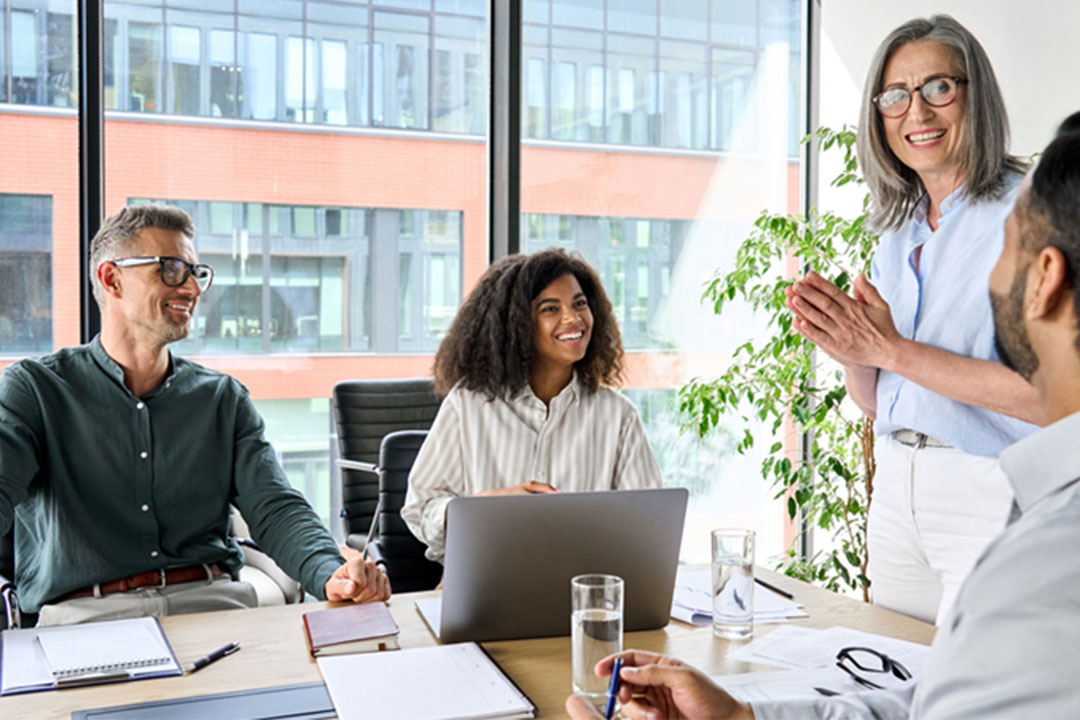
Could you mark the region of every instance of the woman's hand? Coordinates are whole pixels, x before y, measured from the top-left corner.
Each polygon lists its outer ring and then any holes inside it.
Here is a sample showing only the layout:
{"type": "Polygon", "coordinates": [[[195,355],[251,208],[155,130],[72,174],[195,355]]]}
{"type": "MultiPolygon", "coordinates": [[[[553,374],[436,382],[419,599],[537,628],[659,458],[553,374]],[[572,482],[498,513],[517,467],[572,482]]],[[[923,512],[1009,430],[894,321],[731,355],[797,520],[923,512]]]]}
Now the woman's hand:
{"type": "Polygon", "coordinates": [[[891,368],[905,339],[898,333],[893,322],[889,306],[864,275],[857,276],[854,285],[854,298],[812,270],[805,277],[786,289],[787,306],[795,315],[793,328],[836,361],[848,368],[891,368]]]}
{"type": "Polygon", "coordinates": [[[560,491],[550,484],[533,481],[520,484],[505,488],[486,490],[476,494],[479,496],[521,495],[533,494],[556,493],[560,491]]]}

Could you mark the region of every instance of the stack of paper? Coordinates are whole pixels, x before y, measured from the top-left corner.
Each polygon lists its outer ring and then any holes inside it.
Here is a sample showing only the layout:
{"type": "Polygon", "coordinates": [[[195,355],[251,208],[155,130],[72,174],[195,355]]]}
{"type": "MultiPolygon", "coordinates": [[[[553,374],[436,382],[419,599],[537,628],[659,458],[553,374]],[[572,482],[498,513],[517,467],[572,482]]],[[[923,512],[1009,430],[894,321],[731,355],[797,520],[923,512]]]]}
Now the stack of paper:
{"type": "Polygon", "coordinates": [[[887,655],[903,664],[914,675],[911,681],[901,681],[886,673],[874,674],[874,681],[893,690],[909,685],[918,676],[929,648],[918,644],[837,626],[822,631],[796,626],[787,626],[775,630],[743,646],[728,656],[733,659],[788,668],[782,671],[752,673],[713,677],[715,681],[740,701],[794,699],[855,692],[865,692],[867,688],[859,684],[847,673],[836,666],[836,656],[843,647],[869,647],[887,655]]]}
{"type": "MultiPolygon", "coordinates": [[[[692,570],[679,568],[672,604],[671,617],[695,625],[706,625],[712,623],[712,584],[709,569],[692,570]]],[[[808,616],[801,604],[775,593],[756,583],[754,593],[754,623],[759,624],[779,623],[786,622],[791,618],[808,616]]]]}

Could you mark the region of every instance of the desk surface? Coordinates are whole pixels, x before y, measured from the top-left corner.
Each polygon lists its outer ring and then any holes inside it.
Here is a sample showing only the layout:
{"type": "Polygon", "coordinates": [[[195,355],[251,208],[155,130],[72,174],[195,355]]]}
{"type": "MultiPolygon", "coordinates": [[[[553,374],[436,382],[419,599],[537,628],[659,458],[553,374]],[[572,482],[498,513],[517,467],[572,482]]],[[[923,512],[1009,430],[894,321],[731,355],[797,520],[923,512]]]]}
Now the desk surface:
{"type": "MultiPolygon", "coordinates": [[[[182,666],[230,641],[240,641],[242,650],[189,676],[140,681],[103,686],[44,692],[0,699],[0,714],[5,718],[67,718],[75,710],[321,680],[316,662],[309,656],[301,628],[302,613],[327,606],[324,602],[244,610],[238,610],[163,618],[162,625],[182,666]]],[[[570,637],[494,642],[483,645],[538,706],[541,717],[564,717],[563,703],[570,690],[570,637]]],[[[798,601],[804,603],[811,617],[793,621],[806,627],[825,628],[837,625],[928,644],[933,638],[933,626],[770,572],[757,570],[763,578],[794,593],[798,601]]],[[[674,620],[663,629],[625,634],[624,646],[655,651],[679,657],[714,675],[772,669],[727,659],[731,643],[712,636],[710,627],[693,627],[674,620]]],[[[400,641],[403,648],[435,645],[436,641],[413,606],[417,598],[435,596],[435,592],[395,595],[389,605],[401,630],[400,641]]],[[[761,636],[779,625],[759,625],[754,635],[761,636]]]]}

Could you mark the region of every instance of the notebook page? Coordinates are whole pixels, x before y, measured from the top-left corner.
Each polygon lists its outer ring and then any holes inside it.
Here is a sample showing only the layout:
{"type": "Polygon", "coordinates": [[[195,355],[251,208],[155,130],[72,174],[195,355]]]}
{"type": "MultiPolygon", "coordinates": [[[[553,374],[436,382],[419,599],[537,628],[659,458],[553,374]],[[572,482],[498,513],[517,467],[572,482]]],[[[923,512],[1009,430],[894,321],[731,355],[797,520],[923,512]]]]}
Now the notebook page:
{"type": "Polygon", "coordinates": [[[462,644],[410,649],[387,653],[347,655],[318,658],[319,667],[341,720],[356,720],[375,717],[408,717],[413,719],[531,717],[531,705],[474,642],[462,644]]]}
{"type": "Polygon", "coordinates": [[[90,673],[130,670],[134,673],[155,670],[175,664],[156,622],[145,617],[127,620],[37,629],[36,635],[52,673],[58,679],[90,673]]]}

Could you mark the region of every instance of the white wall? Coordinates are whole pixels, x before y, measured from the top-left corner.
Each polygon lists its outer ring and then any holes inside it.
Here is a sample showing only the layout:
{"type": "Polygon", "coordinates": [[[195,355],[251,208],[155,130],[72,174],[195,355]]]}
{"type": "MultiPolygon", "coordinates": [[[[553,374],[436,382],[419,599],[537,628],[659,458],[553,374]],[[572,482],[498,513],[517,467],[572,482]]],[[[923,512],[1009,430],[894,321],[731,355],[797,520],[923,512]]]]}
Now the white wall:
{"type": "Polygon", "coordinates": [[[1047,145],[1060,121],[1080,108],[1080,2],[1073,0],[914,0],[900,4],[875,0],[821,0],[822,41],[821,106],[820,123],[838,127],[843,123],[856,124],[863,81],[876,46],[893,29],[909,19],[947,12],[970,30],[982,43],[994,67],[1005,98],[1012,129],[1012,152],[1026,157],[1047,145]]]}

